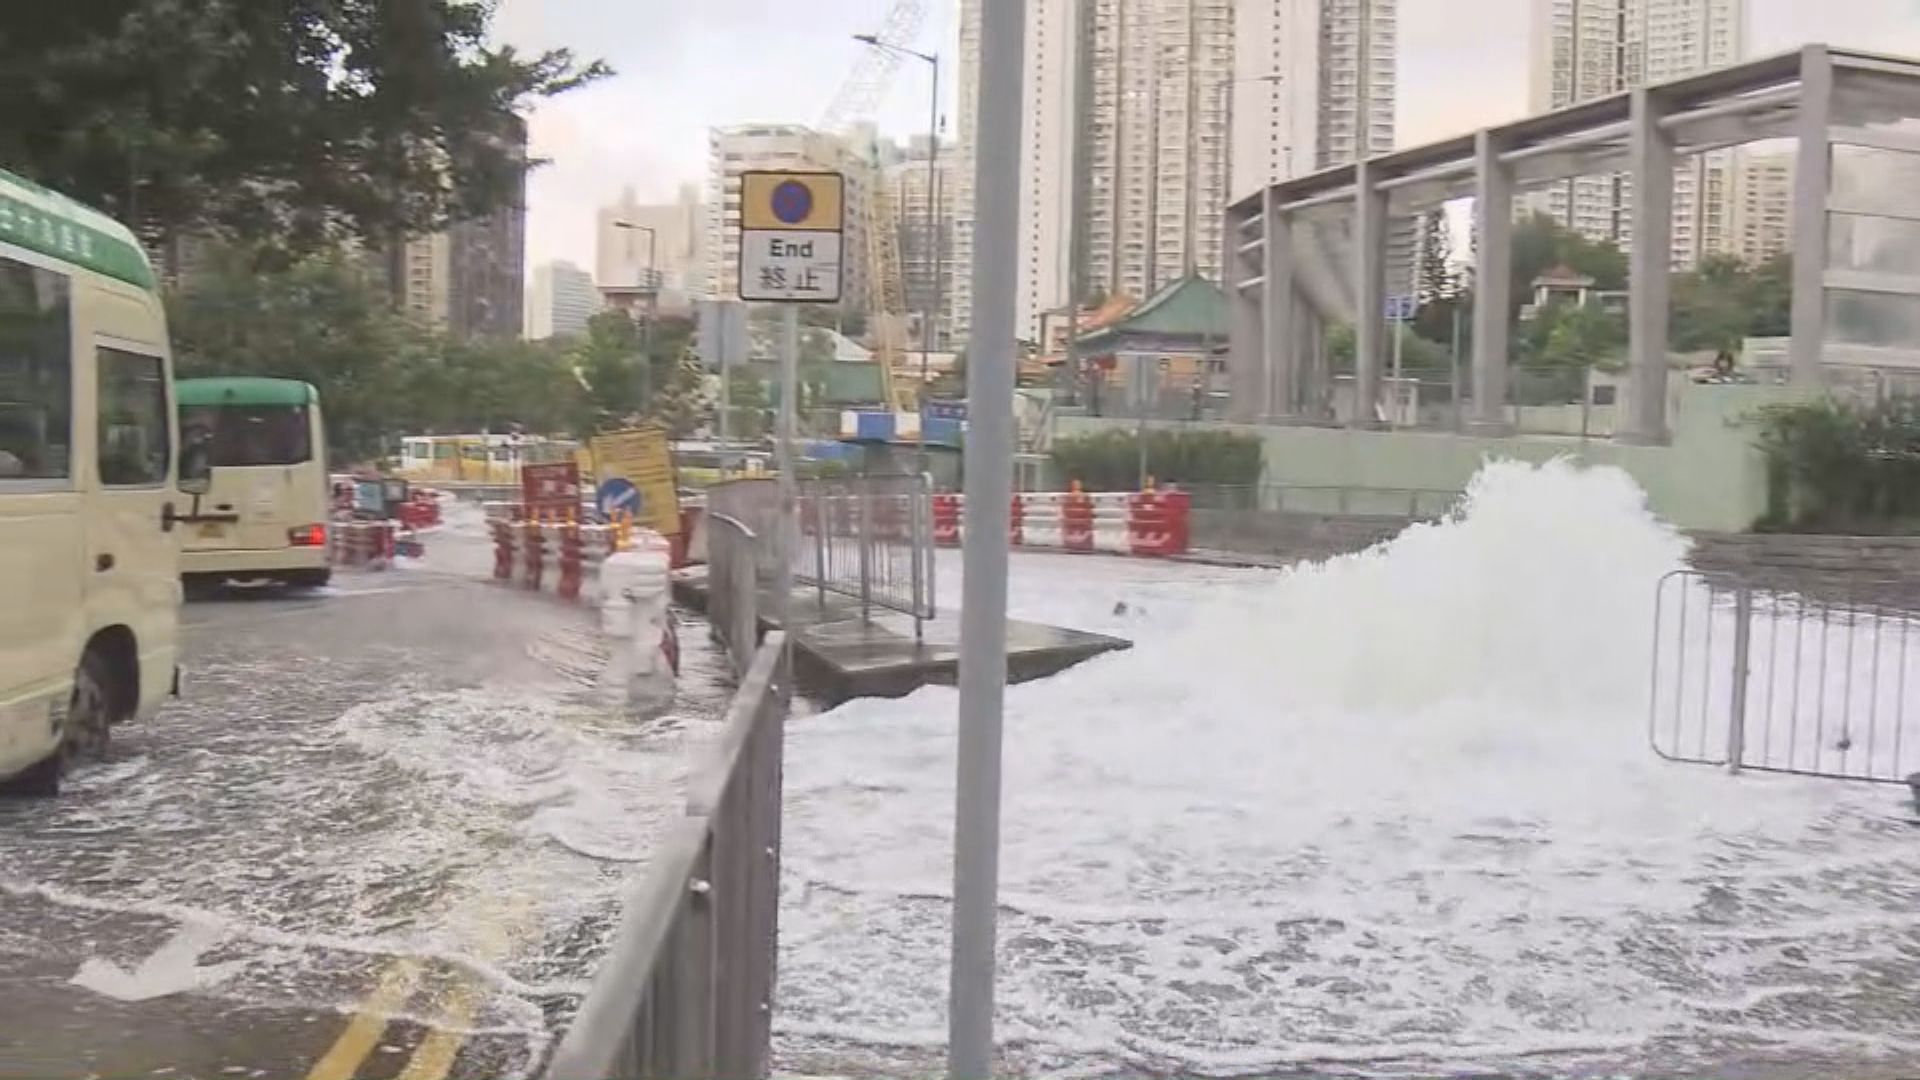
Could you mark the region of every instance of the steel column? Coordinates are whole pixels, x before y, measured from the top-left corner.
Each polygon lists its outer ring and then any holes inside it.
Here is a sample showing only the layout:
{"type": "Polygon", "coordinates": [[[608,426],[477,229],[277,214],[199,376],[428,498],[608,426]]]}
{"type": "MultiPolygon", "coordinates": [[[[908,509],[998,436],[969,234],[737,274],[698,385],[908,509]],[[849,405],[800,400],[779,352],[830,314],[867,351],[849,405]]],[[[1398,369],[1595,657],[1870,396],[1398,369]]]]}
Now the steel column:
{"type": "Polygon", "coordinates": [[[1802,86],[1795,125],[1798,144],[1793,182],[1791,335],[1789,346],[1790,377],[1795,386],[1814,387],[1822,382],[1822,361],[1827,331],[1825,275],[1827,270],[1830,223],[1828,213],[1832,168],[1830,124],[1835,79],[1831,58],[1824,46],[1810,45],[1801,51],[1802,86]]]}
{"type": "Polygon", "coordinates": [[[1262,386],[1261,421],[1266,422],[1294,415],[1295,387],[1297,383],[1298,359],[1293,280],[1293,259],[1290,219],[1279,212],[1274,190],[1270,185],[1263,194],[1264,209],[1262,227],[1265,235],[1260,307],[1263,317],[1261,349],[1265,379],[1262,386]]]}
{"type": "Polygon", "coordinates": [[[1659,96],[1645,88],[1633,90],[1630,100],[1629,145],[1633,191],[1631,216],[1633,244],[1629,257],[1629,376],[1624,423],[1616,434],[1617,441],[1645,444],[1667,441],[1665,409],[1667,387],[1672,227],[1675,158],[1672,135],[1659,122],[1670,109],[1659,96]]]}
{"type": "Polygon", "coordinates": [[[1235,422],[1247,423],[1264,417],[1268,358],[1264,350],[1262,294],[1239,286],[1249,277],[1248,258],[1239,251],[1243,235],[1240,227],[1254,216],[1252,211],[1237,211],[1229,209],[1225,230],[1222,282],[1229,309],[1228,373],[1230,394],[1229,415],[1235,422]]]}
{"type": "Polygon", "coordinates": [[[1511,166],[1501,160],[1501,148],[1490,132],[1482,131],[1476,135],[1474,224],[1478,249],[1474,299],[1472,371],[1473,397],[1472,427],[1481,432],[1500,433],[1509,430],[1506,412],[1508,372],[1508,345],[1511,290],[1513,178],[1511,166]]]}
{"type": "Polygon", "coordinates": [[[1363,159],[1355,168],[1356,249],[1354,262],[1355,330],[1355,388],[1353,425],[1363,427],[1378,426],[1376,411],[1380,399],[1384,328],[1385,274],[1388,196],[1377,188],[1375,166],[1363,159]]]}

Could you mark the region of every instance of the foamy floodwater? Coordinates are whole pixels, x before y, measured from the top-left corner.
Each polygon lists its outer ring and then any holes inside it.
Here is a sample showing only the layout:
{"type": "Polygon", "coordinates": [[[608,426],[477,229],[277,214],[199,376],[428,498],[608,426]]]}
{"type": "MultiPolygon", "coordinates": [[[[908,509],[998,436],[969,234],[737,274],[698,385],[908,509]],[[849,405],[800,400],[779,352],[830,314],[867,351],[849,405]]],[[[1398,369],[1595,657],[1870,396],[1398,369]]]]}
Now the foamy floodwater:
{"type": "MultiPolygon", "coordinates": [[[[1793,1075],[1820,1060],[1871,1073],[1920,1062],[1920,838],[1892,792],[1784,778],[1740,777],[1660,762],[1646,747],[1653,582],[1683,560],[1685,541],[1652,518],[1624,473],[1556,465],[1490,465],[1453,521],[1417,526],[1375,551],[1283,572],[1201,570],[1119,560],[1016,556],[1013,614],[1130,636],[1137,647],[1008,692],[998,1029],[1010,1067],[1028,1073],[1231,1075],[1324,1070],[1377,1074],[1469,1070],[1596,1075],[1701,1068],[1748,1075],[1793,1075]]],[[[794,724],[789,735],[779,1046],[786,1067],[886,1073],[937,1066],[944,1040],[956,694],[932,687],[901,701],[860,701],[794,724]]]]}
{"type": "Polygon", "coordinates": [[[534,1068],[552,1031],[565,1023],[613,933],[627,881],[646,869],[657,836],[683,812],[684,777],[726,700],[724,665],[700,628],[687,627],[683,692],[668,714],[639,716],[605,704],[594,686],[604,650],[590,612],[513,591],[401,574],[351,577],[334,596],[200,604],[188,609],[190,674],[185,697],[150,720],[118,730],[112,759],[73,774],[60,799],[0,803],[0,922],[0,956],[35,949],[77,966],[94,955],[131,963],[180,927],[210,927],[218,944],[209,955],[234,968],[204,993],[251,1008],[355,1009],[388,964],[420,960],[429,985],[414,1003],[421,1019],[506,1036],[526,1048],[520,1066],[534,1068]],[[462,1015],[448,1022],[434,1010],[455,982],[462,1015]]]}

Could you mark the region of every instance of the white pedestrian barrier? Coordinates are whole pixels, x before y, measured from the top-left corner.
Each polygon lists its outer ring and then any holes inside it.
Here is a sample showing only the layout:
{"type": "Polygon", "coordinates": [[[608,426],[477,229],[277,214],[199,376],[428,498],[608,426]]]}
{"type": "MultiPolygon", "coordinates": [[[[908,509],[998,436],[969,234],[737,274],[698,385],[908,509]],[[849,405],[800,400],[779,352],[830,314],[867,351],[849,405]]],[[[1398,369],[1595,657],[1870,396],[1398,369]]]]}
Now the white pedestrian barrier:
{"type": "Polygon", "coordinates": [[[608,663],[602,677],[601,689],[609,699],[639,706],[662,705],[672,699],[675,683],[673,658],[669,651],[670,550],[664,538],[645,532],[634,534],[634,548],[607,555],[599,570],[601,626],[610,643],[608,663]]]}

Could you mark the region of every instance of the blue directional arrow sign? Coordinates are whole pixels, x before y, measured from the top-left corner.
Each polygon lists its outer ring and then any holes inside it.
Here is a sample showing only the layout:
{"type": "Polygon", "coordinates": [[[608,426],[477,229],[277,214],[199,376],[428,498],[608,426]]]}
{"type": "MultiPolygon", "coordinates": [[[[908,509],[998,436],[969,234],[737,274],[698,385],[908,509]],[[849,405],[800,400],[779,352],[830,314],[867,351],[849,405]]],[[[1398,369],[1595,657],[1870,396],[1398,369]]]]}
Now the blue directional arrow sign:
{"type": "Polygon", "coordinates": [[[640,492],[633,483],[623,478],[615,477],[607,480],[598,486],[596,496],[598,508],[603,516],[609,518],[621,513],[638,516],[642,501],[640,492]]]}

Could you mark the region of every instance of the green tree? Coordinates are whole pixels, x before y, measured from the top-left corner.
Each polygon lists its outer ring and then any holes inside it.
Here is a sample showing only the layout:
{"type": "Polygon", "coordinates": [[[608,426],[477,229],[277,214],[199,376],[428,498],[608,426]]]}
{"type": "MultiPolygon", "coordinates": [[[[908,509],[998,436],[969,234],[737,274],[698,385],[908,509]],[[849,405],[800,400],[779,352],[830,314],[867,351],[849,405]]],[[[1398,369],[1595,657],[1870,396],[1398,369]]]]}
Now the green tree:
{"type": "Polygon", "coordinates": [[[768,424],[771,401],[765,384],[750,371],[736,369],[730,372],[728,383],[730,412],[728,418],[729,436],[734,439],[751,441],[763,438],[770,429],[768,424]]]}
{"type": "Polygon", "coordinates": [[[673,438],[687,438],[696,434],[711,421],[714,415],[714,401],[709,390],[707,373],[698,358],[689,350],[682,352],[668,377],[653,395],[650,403],[649,418],[663,426],[673,438]]]}
{"type": "Polygon", "coordinates": [[[574,425],[584,432],[620,429],[638,421],[645,412],[651,383],[649,366],[642,354],[640,328],[622,311],[603,311],[590,317],[586,336],[575,344],[569,357],[584,389],[574,425]]]}
{"type": "Polygon", "coordinates": [[[1520,307],[1532,301],[1532,282],[1546,271],[1562,266],[1594,279],[1594,287],[1601,290],[1620,290],[1627,285],[1627,262],[1625,254],[1614,244],[1589,240],[1544,214],[1534,214],[1515,226],[1512,236],[1511,309],[1516,315],[1520,307]]]}
{"type": "Polygon", "coordinates": [[[1452,243],[1449,225],[1444,209],[1437,208],[1420,217],[1417,243],[1418,253],[1415,281],[1416,296],[1422,307],[1452,300],[1459,292],[1458,276],[1452,264],[1452,243]]]}
{"type": "Polygon", "coordinates": [[[1792,284],[1790,259],[1783,255],[1752,268],[1729,256],[1708,256],[1694,270],[1673,276],[1669,340],[1672,347],[1679,351],[1739,350],[1743,338],[1751,336],[1783,336],[1790,332],[1792,284]]]}
{"type": "Polygon", "coordinates": [[[601,63],[580,64],[564,49],[524,57],[489,40],[492,4],[440,0],[100,0],[48,7],[9,21],[0,39],[0,95],[12,120],[0,131],[0,160],[24,175],[107,210],[171,253],[186,236],[244,238],[256,257],[281,259],[322,249],[351,234],[377,247],[491,210],[509,200],[526,168],[518,111],[531,100],[567,91],[609,73],[601,63]]]}
{"type": "Polygon", "coordinates": [[[379,454],[391,432],[425,415],[425,402],[438,401],[446,388],[430,380],[439,368],[429,338],[390,310],[360,264],[339,255],[304,259],[281,272],[255,273],[250,251],[220,251],[209,254],[205,271],[166,297],[178,370],[183,377],[244,374],[301,379],[315,385],[321,394],[334,455],[348,459],[379,454]]]}

